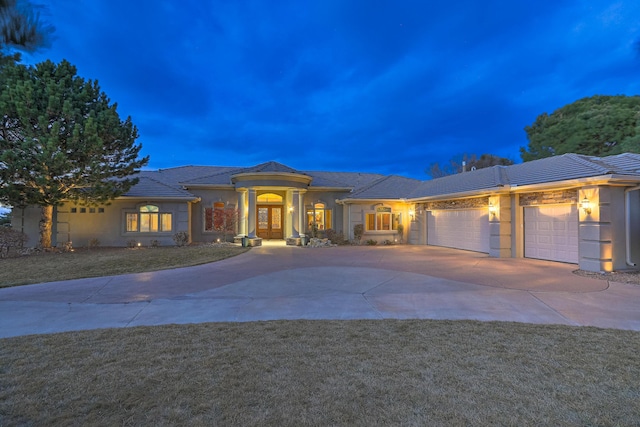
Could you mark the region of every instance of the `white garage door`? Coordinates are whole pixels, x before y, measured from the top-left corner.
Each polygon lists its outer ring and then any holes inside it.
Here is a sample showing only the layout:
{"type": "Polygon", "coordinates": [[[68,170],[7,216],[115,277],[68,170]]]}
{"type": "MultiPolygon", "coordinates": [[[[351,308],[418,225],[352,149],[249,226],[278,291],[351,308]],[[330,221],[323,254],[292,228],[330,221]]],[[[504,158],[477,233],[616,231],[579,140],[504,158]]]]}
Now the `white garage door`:
{"type": "Polygon", "coordinates": [[[427,241],[429,245],[442,246],[488,253],[490,247],[488,209],[470,209],[468,210],[449,210],[433,211],[429,212],[427,241]]]}
{"type": "Polygon", "coordinates": [[[524,251],[525,257],[572,263],[579,263],[578,246],[578,213],[576,205],[558,205],[556,206],[524,207],[524,216],[525,230],[524,234],[525,246],[524,251]]]}

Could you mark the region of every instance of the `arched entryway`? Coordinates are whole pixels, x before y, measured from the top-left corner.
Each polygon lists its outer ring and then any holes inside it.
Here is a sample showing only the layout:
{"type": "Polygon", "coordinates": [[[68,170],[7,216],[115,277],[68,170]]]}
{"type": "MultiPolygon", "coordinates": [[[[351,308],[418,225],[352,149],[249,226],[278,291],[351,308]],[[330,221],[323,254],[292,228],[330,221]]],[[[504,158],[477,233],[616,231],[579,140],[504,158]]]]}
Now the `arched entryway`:
{"type": "Polygon", "coordinates": [[[275,193],[264,193],[257,196],[257,229],[256,231],[257,237],[268,240],[275,239],[284,239],[284,197],[275,193]]]}

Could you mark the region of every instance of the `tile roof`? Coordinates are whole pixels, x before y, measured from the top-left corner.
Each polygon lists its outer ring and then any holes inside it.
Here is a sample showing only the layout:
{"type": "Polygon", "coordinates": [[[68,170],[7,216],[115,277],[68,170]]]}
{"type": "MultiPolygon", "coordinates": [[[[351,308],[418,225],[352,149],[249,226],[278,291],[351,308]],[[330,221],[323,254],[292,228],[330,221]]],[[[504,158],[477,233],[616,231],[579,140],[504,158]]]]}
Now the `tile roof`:
{"type": "Polygon", "coordinates": [[[139,182],[123,195],[124,197],[157,198],[195,199],[198,198],[197,197],[179,187],[166,184],[152,177],[148,174],[143,174],[145,175],[138,176],[139,182]]]}
{"type": "Polygon", "coordinates": [[[396,199],[403,198],[410,193],[421,184],[421,181],[414,179],[393,175],[389,176],[386,176],[375,181],[357,191],[355,191],[348,197],[355,199],[396,199]]]}
{"type": "Polygon", "coordinates": [[[317,171],[299,171],[277,162],[271,161],[251,167],[188,166],[152,171],[143,171],[139,173],[140,182],[125,195],[132,197],[195,197],[183,188],[190,185],[231,185],[231,176],[240,173],[258,172],[295,173],[313,177],[310,187],[347,188],[351,189],[350,199],[416,199],[451,195],[493,189],[508,185],[517,186],[555,182],[614,174],[625,175],[640,175],[640,154],[625,153],[606,157],[600,157],[572,154],[566,154],[509,166],[496,166],[425,181],[392,175],[388,176],[369,173],[317,171]]]}

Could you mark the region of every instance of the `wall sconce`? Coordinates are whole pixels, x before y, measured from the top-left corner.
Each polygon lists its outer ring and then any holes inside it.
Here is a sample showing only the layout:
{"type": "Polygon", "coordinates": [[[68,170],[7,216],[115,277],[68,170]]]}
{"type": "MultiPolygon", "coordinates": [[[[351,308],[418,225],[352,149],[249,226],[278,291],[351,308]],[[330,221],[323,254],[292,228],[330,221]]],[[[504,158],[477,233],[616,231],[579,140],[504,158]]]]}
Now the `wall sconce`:
{"type": "Polygon", "coordinates": [[[591,206],[589,199],[588,200],[586,195],[580,203],[580,207],[586,215],[590,215],[592,211],[591,206]]]}
{"type": "Polygon", "coordinates": [[[293,213],[294,209],[294,208],[293,206],[289,206],[288,211],[290,212],[288,213],[293,213]]]}
{"type": "Polygon", "coordinates": [[[492,205],[494,204],[490,202],[488,207],[489,213],[491,216],[495,217],[497,214],[497,209],[495,205],[492,205]]]}
{"type": "Polygon", "coordinates": [[[415,211],[414,209],[410,209],[409,211],[409,215],[412,221],[413,220],[415,219],[415,211]]]}

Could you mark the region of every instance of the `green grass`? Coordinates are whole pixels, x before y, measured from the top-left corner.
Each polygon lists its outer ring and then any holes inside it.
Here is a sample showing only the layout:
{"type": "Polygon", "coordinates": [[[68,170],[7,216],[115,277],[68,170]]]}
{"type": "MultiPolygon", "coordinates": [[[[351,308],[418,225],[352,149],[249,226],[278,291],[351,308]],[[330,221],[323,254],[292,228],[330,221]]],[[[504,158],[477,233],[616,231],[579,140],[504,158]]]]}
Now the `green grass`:
{"type": "Polygon", "coordinates": [[[315,425],[600,425],[637,425],[640,418],[640,342],[639,332],[578,327],[467,321],[387,320],[379,321],[281,321],[227,324],[217,323],[100,330],[0,339],[0,425],[261,425],[284,426],[315,425]]]}
{"type": "Polygon", "coordinates": [[[66,253],[42,253],[16,258],[0,259],[0,287],[4,287],[81,278],[144,272],[190,266],[221,260],[245,252],[249,249],[235,246],[222,246],[203,245],[199,246],[142,248],[129,249],[125,248],[105,248],[81,249],[66,253]]]}

